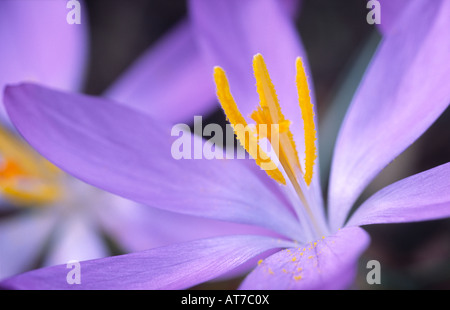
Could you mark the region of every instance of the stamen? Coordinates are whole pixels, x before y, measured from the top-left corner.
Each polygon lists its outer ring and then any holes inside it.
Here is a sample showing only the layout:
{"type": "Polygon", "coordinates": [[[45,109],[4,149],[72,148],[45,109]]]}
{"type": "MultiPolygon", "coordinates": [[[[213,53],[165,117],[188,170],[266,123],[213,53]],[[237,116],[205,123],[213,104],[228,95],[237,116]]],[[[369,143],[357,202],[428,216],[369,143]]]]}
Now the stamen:
{"type": "Polygon", "coordinates": [[[313,172],[314,162],[317,156],[315,144],[316,136],[313,107],[310,97],[305,73],[299,57],[296,62],[297,75],[296,80],[298,91],[300,106],[304,123],[305,139],[305,170],[302,169],[290,127],[291,122],[285,118],[281,111],[274,86],[271,80],[265,63],[261,54],[256,54],[253,59],[253,67],[257,90],[260,100],[260,106],[251,114],[251,118],[256,122],[256,131],[250,133],[248,139],[243,132],[236,131],[237,125],[247,126],[247,122],[239,111],[230,91],[229,85],[224,70],[219,67],[215,67],[214,76],[217,87],[217,95],[224,111],[233,128],[238,139],[250,155],[256,159],[256,163],[261,166],[257,156],[259,149],[258,140],[264,138],[268,139],[282,168],[271,171],[266,171],[269,175],[283,185],[288,185],[296,195],[299,200],[293,199],[294,208],[301,222],[306,221],[306,217],[310,219],[311,227],[305,228],[305,232],[313,235],[322,233],[321,229],[315,219],[308,198],[306,191],[311,183],[313,172]],[[273,136],[273,132],[264,134],[257,129],[262,125],[278,127],[278,137],[273,136]],[[253,149],[249,143],[253,142],[257,149],[253,149]],[[303,209],[299,208],[297,201],[301,202],[303,209]]]}
{"type": "Polygon", "coordinates": [[[300,56],[296,60],[296,68],[297,72],[296,79],[300,108],[301,108],[304,127],[305,153],[305,172],[304,179],[308,187],[311,183],[313,174],[314,161],[317,158],[315,140],[316,142],[316,133],[314,119],[313,105],[310,97],[306,74],[300,56]]]}
{"type": "Polygon", "coordinates": [[[233,128],[238,140],[248,153],[254,158],[257,165],[261,167],[263,162],[265,163],[264,169],[268,175],[281,184],[287,184],[282,174],[274,162],[270,159],[263,161],[262,158],[267,159],[268,157],[259,146],[257,134],[256,132],[249,132],[249,128],[245,119],[240,112],[234,99],[231,93],[227,77],[223,69],[219,67],[214,67],[214,77],[217,89],[217,95],[219,100],[228,120],[233,128]]]}
{"type": "Polygon", "coordinates": [[[295,191],[309,214],[312,215],[305,196],[298,182],[296,170],[302,172],[292,133],[289,128],[290,121],[286,120],[281,110],[276,94],[275,89],[271,80],[264,60],[261,54],[256,54],[253,59],[253,65],[256,82],[257,91],[260,99],[260,106],[252,115],[257,125],[264,124],[278,124],[281,129],[279,135],[279,146],[277,155],[280,162],[295,191]]]}
{"type": "Polygon", "coordinates": [[[284,161],[288,164],[288,168],[291,172],[295,171],[295,167],[301,171],[301,167],[299,161],[292,133],[289,128],[290,121],[285,119],[278,101],[274,86],[272,82],[263,58],[261,54],[256,54],[253,59],[253,66],[257,90],[260,100],[260,106],[252,115],[252,117],[258,125],[261,124],[278,124],[280,135],[279,139],[280,147],[280,154],[277,154],[280,159],[280,163],[283,159],[281,157],[286,157],[284,161]]]}
{"type": "Polygon", "coordinates": [[[53,202],[61,196],[61,189],[58,184],[59,170],[47,161],[37,155],[26,145],[10,133],[0,127],[0,167],[0,191],[5,198],[17,205],[36,205],[53,202]]]}

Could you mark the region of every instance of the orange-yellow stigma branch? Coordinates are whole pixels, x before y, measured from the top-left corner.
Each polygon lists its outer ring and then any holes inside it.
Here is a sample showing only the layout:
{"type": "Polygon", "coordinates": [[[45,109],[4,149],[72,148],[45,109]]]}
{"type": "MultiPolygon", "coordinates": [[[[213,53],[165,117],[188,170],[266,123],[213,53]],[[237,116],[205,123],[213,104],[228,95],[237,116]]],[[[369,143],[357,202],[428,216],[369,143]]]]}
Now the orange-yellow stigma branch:
{"type": "Polygon", "coordinates": [[[59,170],[47,161],[36,154],[24,143],[5,129],[0,126],[0,193],[7,199],[17,205],[22,205],[33,206],[53,202],[61,196],[61,188],[58,183],[59,170]]]}
{"type": "Polygon", "coordinates": [[[10,159],[4,159],[2,163],[0,163],[0,178],[7,179],[5,178],[10,178],[14,177],[18,175],[24,174],[24,172],[22,168],[14,161],[10,159]]]}

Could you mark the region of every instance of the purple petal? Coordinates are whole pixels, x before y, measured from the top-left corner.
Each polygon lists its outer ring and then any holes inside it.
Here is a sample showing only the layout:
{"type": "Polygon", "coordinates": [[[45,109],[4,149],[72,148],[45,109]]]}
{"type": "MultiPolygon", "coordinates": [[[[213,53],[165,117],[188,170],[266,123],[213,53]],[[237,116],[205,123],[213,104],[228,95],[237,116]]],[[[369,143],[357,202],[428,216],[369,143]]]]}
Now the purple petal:
{"type": "Polygon", "coordinates": [[[288,14],[295,18],[299,13],[300,7],[301,9],[302,1],[300,0],[281,0],[280,2],[288,14]]]}
{"type": "MultiPolygon", "coordinates": [[[[48,266],[66,263],[73,260],[79,261],[106,257],[109,253],[106,245],[102,239],[99,229],[93,219],[82,212],[77,212],[66,216],[58,221],[58,229],[56,230],[51,243],[49,251],[45,259],[44,265],[48,266]]],[[[83,206],[78,206],[78,208],[83,208],[83,206]]]]}
{"type": "MultiPolygon", "coordinates": [[[[192,20],[198,39],[212,72],[213,66],[219,65],[225,70],[230,82],[231,91],[243,116],[248,118],[260,103],[256,90],[252,66],[252,59],[255,54],[261,53],[266,61],[270,75],[275,87],[282,111],[286,118],[292,121],[291,129],[293,133],[301,164],[305,159],[305,149],[303,125],[295,80],[296,74],[295,62],[297,57],[302,57],[307,74],[309,71],[306,54],[296,30],[295,25],[279,1],[265,0],[250,0],[246,1],[234,0],[220,0],[212,1],[193,0],[189,1],[192,20]]],[[[318,164],[316,164],[313,182],[311,189],[314,193],[317,208],[318,218],[324,218],[319,178],[318,164]]],[[[312,81],[310,77],[309,82],[312,102],[315,102],[312,81]]]]}
{"type": "Polygon", "coordinates": [[[450,37],[447,32],[450,27],[450,1],[435,1],[431,2],[418,1],[412,3],[402,17],[397,28],[385,37],[367,72],[347,114],[339,135],[334,154],[329,193],[330,209],[330,220],[334,228],[341,227],[351,206],[366,186],[380,171],[419,137],[439,116],[447,108],[450,101],[450,89],[447,82],[450,78],[450,66],[442,65],[447,62],[450,54],[450,37]]]}
{"type": "MultiPolygon", "coordinates": [[[[295,60],[299,55],[306,60],[306,54],[302,46],[294,25],[279,2],[270,0],[261,1],[257,0],[242,1],[236,0],[219,0],[211,1],[193,0],[189,2],[194,29],[212,74],[214,66],[218,65],[224,68],[230,81],[231,90],[244,117],[249,117],[251,113],[259,104],[259,99],[256,91],[252,65],[252,59],[255,54],[261,53],[264,57],[278,96],[283,111],[288,119],[293,121],[292,132],[302,132],[303,125],[297,95],[295,80],[295,60]]],[[[211,77],[210,83],[214,88],[213,81],[211,77]]],[[[302,144],[296,147],[301,148],[302,144]]],[[[299,142],[303,141],[302,137],[299,142]]]]}
{"type": "MultiPolygon", "coordinates": [[[[84,11],[85,5],[81,1],[81,24],[69,25],[65,19],[70,10],[66,8],[67,1],[59,0],[30,1],[26,0],[1,0],[0,5],[0,40],[2,44],[0,50],[0,90],[2,95],[4,85],[24,81],[36,81],[50,86],[67,90],[77,90],[81,85],[87,53],[87,12],[84,11]]],[[[3,107],[0,103],[0,119],[6,117],[3,107]]]]}
{"type": "Polygon", "coordinates": [[[7,218],[3,218],[0,222],[0,247],[1,251],[0,260],[0,279],[20,273],[32,267],[34,261],[38,259],[40,252],[43,248],[48,237],[56,222],[55,213],[45,209],[46,210],[35,210],[7,218]]]}
{"type": "MultiPolygon", "coordinates": [[[[106,92],[105,96],[141,110],[169,122],[192,121],[193,115],[203,115],[217,107],[216,97],[213,85],[211,83],[212,79],[211,68],[206,65],[207,63],[199,50],[193,34],[191,23],[187,20],[183,20],[158,42],[155,46],[151,46],[147,52],[106,92]],[[175,87],[177,91],[167,91],[175,87]]],[[[300,0],[282,0],[284,10],[294,16],[300,7],[300,0]]]]}
{"type": "Polygon", "coordinates": [[[275,237],[275,233],[256,226],[251,226],[228,222],[212,220],[188,215],[171,212],[155,208],[150,208],[116,196],[112,196],[110,202],[98,207],[98,215],[102,225],[110,237],[120,244],[122,248],[128,252],[135,252],[182,242],[227,235],[242,235],[246,234],[263,235],[275,237]]]}
{"type": "Polygon", "coordinates": [[[259,264],[255,270],[249,274],[242,284],[240,289],[248,289],[252,290],[257,289],[275,290],[296,289],[341,289],[348,288],[354,279],[357,261],[362,252],[366,249],[370,241],[368,234],[363,229],[356,227],[340,229],[336,234],[317,241],[316,243],[308,244],[299,248],[292,248],[281,251],[269,257],[259,264]]]}
{"type": "Polygon", "coordinates": [[[270,249],[284,247],[292,244],[265,237],[246,236],[231,236],[222,238],[206,239],[173,245],[136,253],[82,262],[80,270],[81,278],[81,284],[67,285],[66,278],[68,271],[66,264],[32,271],[6,280],[0,283],[0,287],[10,289],[184,289],[215,278],[237,267],[253,257],[270,249]]]}
{"type": "MultiPolygon", "coordinates": [[[[235,223],[213,220],[171,212],[155,208],[150,208],[116,196],[111,195],[111,200],[97,207],[98,215],[101,224],[108,236],[120,245],[120,247],[128,253],[146,250],[171,244],[196,240],[200,239],[233,235],[253,235],[268,236],[276,238],[280,237],[275,233],[257,226],[244,225],[235,223]]],[[[251,270],[258,259],[254,258],[231,272],[222,277],[232,277],[241,276],[251,270]]]]}
{"type": "Polygon", "coordinates": [[[379,191],[366,201],[355,213],[350,219],[348,225],[362,225],[384,223],[395,223],[421,221],[450,217],[450,162],[399,181],[379,191]]]}
{"type": "Polygon", "coordinates": [[[195,160],[185,159],[177,160],[172,157],[171,150],[172,142],[177,138],[170,135],[170,126],[166,126],[147,115],[109,100],[76,94],[69,94],[30,84],[20,86],[8,87],[5,96],[5,103],[9,114],[15,126],[30,144],[45,157],[74,176],[90,184],[134,201],[176,212],[241,223],[257,225],[272,229],[293,238],[300,238],[298,223],[287,207],[277,198],[273,192],[267,189],[254,173],[246,168],[245,160],[195,160]]]}
{"type": "Polygon", "coordinates": [[[201,115],[217,107],[214,89],[211,85],[212,75],[201,56],[193,36],[190,23],[185,20],[179,24],[154,46],[149,49],[112,87],[106,92],[106,97],[119,101],[163,120],[175,123],[181,121],[192,122],[194,115],[201,115]]]}
{"type": "MultiPolygon", "coordinates": [[[[380,4],[381,14],[381,24],[377,27],[379,27],[383,35],[388,34],[388,32],[395,28],[395,25],[400,18],[403,13],[411,2],[412,1],[396,0],[379,0],[380,4]]],[[[421,1],[423,0],[418,0],[421,1]]]]}

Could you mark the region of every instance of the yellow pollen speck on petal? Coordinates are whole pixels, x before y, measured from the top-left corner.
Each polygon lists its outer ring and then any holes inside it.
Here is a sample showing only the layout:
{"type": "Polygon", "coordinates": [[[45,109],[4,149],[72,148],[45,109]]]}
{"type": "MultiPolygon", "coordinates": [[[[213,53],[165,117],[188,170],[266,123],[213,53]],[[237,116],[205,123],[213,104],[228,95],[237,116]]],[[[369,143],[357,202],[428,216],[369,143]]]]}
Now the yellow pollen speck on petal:
{"type": "Polygon", "coordinates": [[[292,260],[294,262],[298,259],[295,257],[293,257],[292,260]]]}
{"type": "Polygon", "coordinates": [[[317,242],[314,242],[314,247],[318,246],[317,245],[317,242]]]}
{"type": "Polygon", "coordinates": [[[294,276],[294,278],[297,282],[298,281],[302,279],[302,276],[300,275],[296,276],[294,276]]]}
{"type": "Polygon", "coordinates": [[[296,61],[296,68],[297,72],[296,79],[300,108],[301,108],[304,126],[305,144],[305,173],[304,178],[307,185],[309,186],[312,180],[314,163],[317,156],[315,141],[316,141],[316,134],[313,105],[311,102],[307,78],[302,61],[299,56],[296,61]]]}
{"type": "Polygon", "coordinates": [[[299,271],[303,270],[302,269],[302,267],[300,267],[296,270],[299,271]]]}
{"type": "Polygon", "coordinates": [[[322,236],[322,239],[325,239],[325,236],[322,236]]]}
{"type": "Polygon", "coordinates": [[[260,266],[263,261],[261,258],[258,262],[258,266],[259,264],[260,266]]]}
{"type": "Polygon", "coordinates": [[[270,267],[268,270],[269,275],[270,274],[273,275],[274,273],[270,267]]]}
{"type": "Polygon", "coordinates": [[[286,269],[283,268],[282,271],[283,273],[287,273],[286,269]]]}
{"type": "Polygon", "coordinates": [[[217,96],[222,107],[233,129],[238,140],[244,148],[255,160],[256,164],[266,171],[268,175],[281,184],[285,185],[286,182],[281,172],[267,154],[265,154],[259,145],[258,137],[256,132],[251,132],[245,119],[240,112],[234,99],[231,93],[229,84],[224,70],[219,67],[214,67],[214,78],[217,90],[217,96]]]}
{"type": "Polygon", "coordinates": [[[308,259],[311,259],[315,256],[308,256],[308,259]]]}

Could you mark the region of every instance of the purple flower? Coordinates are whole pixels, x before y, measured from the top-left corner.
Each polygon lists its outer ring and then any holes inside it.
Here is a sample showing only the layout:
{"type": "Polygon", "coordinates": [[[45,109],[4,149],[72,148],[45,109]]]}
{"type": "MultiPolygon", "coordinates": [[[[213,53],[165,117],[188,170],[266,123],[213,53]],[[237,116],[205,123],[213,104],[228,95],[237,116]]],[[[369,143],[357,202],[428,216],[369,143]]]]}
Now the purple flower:
{"type": "MultiPolygon", "coordinates": [[[[36,270],[2,281],[3,288],[56,289],[182,289],[213,279],[243,264],[255,256],[265,255],[241,284],[241,289],[332,289],[345,288],[353,281],[357,259],[369,243],[369,236],[359,225],[408,222],[441,218],[450,216],[450,162],[389,185],[364,202],[348,220],[349,211],[364,188],[385,166],[419,137],[449,105],[450,89],[446,84],[450,77],[450,67],[445,65],[450,51],[449,22],[450,2],[442,0],[432,2],[414,1],[387,32],[357,91],[341,128],[334,153],[328,200],[328,218],[325,214],[319,186],[317,160],[309,186],[300,186],[305,198],[295,197],[291,201],[285,186],[281,186],[256,167],[239,160],[173,160],[170,155],[171,143],[170,126],[154,115],[104,99],[61,92],[30,84],[6,88],[5,105],[14,125],[32,146],[57,165],[80,179],[103,189],[143,204],[185,214],[258,226],[276,233],[277,237],[254,235],[235,235],[197,240],[125,255],[82,262],[82,285],[70,285],[66,283],[67,270],[64,265],[36,270]],[[306,201],[311,210],[302,215],[306,207],[306,201]]],[[[290,127],[301,163],[305,163],[308,141],[299,106],[295,84],[295,59],[299,56],[306,58],[294,28],[277,1],[211,1],[191,0],[190,5],[192,20],[202,49],[212,66],[219,65],[226,70],[232,93],[242,114],[246,116],[258,106],[258,99],[254,91],[254,81],[247,62],[257,53],[264,55],[284,116],[293,123],[290,127]]],[[[176,85],[167,91],[176,92],[176,85]]]]}
{"type": "MultiPolygon", "coordinates": [[[[256,231],[243,225],[201,219],[146,207],[97,189],[61,172],[37,154],[16,135],[5,112],[2,104],[0,109],[0,210],[4,213],[0,220],[0,279],[29,270],[41,256],[44,266],[66,263],[70,260],[84,260],[109,256],[110,252],[101,234],[105,233],[118,244],[123,251],[130,252],[187,240],[215,236],[231,231],[256,231]],[[179,227],[177,231],[173,231],[167,221],[179,227]],[[43,248],[48,249],[43,256],[43,248]]],[[[2,92],[6,84],[31,81],[68,91],[80,91],[86,65],[88,45],[87,13],[84,9],[85,4],[81,2],[82,14],[81,25],[69,25],[65,18],[68,11],[65,0],[30,1],[26,0],[5,0],[0,2],[0,40],[5,43],[0,48],[0,88],[2,92]]],[[[170,121],[175,121],[209,109],[214,105],[214,93],[206,84],[210,79],[210,75],[202,61],[187,21],[182,21],[179,25],[153,47],[107,91],[106,96],[116,100],[131,102],[142,111],[151,111],[170,121]],[[174,83],[180,85],[179,91],[168,94],[161,91],[174,83]],[[173,105],[181,102],[188,104],[189,108],[173,113],[173,105]],[[203,81],[204,87],[189,87],[189,80],[203,81]],[[148,102],[158,102],[162,104],[149,106],[148,102]],[[184,98],[195,98],[190,103],[184,98]],[[175,67],[173,58],[178,60],[175,67]],[[168,69],[171,64],[173,71],[168,69]]]]}

